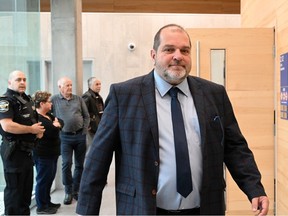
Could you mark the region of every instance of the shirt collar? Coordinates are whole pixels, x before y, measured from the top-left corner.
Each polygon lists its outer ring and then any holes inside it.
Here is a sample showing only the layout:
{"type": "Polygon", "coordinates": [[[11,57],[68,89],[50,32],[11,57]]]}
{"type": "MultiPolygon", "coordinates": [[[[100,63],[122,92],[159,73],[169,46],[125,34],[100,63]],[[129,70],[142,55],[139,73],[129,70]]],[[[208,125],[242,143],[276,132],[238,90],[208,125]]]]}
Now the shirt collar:
{"type": "Polygon", "coordinates": [[[92,95],[97,96],[100,94],[94,91],[90,88],[89,87],[88,92],[90,92],[92,95]]]}
{"type": "Polygon", "coordinates": [[[67,99],[59,92],[59,97],[62,99],[66,100],[70,100],[74,98],[74,95],[72,93],[71,98],[67,99]]]}
{"type": "MultiPolygon", "coordinates": [[[[170,84],[161,78],[158,73],[157,73],[154,68],[154,74],[155,84],[156,88],[161,96],[162,97],[164,97],[170,89],[171,88],[174,86],[170,84]]],[[[189,88],[187,79],[184,79],[181,83],[176,86],[177,87],[178,87],[185,96],[188,97],[189,93],[189,88]]]]}

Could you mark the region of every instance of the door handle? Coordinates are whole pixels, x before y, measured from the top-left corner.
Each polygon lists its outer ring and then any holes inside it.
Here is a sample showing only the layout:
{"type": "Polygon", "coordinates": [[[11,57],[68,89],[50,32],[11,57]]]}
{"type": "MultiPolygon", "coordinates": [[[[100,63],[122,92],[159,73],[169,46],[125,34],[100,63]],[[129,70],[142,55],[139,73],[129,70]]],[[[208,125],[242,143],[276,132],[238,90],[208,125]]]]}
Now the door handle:
{"type": "Polygon", "coordinates": [[[196,41],[196,76],[199,77],[200,77],[200,41],[196,41]]]}

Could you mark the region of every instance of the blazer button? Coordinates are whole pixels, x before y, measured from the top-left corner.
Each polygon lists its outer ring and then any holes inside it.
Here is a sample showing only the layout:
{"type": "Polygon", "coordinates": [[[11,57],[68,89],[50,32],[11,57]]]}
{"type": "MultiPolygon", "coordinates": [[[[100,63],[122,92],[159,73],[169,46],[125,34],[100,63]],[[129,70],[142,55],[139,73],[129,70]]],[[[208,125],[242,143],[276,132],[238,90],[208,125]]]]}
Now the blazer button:
{"type": "Polygon", "coordinates": [[[152,191],[152,195],[155,196],[156,196],[157,192],[156,189],[153,189],[152,191]]]}
{"type": "Polygon", "coordinates": [[[154,164],[156,166],[160,165],[159,164],[158,161],[155,161],[154,164]]]}

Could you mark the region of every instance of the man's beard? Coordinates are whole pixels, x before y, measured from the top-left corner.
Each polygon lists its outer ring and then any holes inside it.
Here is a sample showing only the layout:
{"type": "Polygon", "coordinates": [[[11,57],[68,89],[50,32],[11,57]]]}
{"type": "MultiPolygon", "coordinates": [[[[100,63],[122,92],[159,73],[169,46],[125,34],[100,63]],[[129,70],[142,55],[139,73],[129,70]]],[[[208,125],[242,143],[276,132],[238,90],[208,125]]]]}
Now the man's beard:
{"type": "Polygon", "coordinates": [[[181,70],[176,71],[169,69],[167,69],[163,71],[163,76],[164,76],[166,81],[173,85],[176,85],[180,83],[186,78],[188,74],[185,68],[184,68],[181,70]]]}

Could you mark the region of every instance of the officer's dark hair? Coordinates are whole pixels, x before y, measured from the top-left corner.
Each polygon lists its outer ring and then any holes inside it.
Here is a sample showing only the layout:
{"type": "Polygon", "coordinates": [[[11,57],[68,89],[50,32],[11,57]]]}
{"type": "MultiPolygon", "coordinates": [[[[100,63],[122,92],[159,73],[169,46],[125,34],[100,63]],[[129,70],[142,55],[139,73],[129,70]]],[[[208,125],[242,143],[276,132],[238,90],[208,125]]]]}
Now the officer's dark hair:
{"type": "Polygon", "coordinates": [[[51,93],[44,91],[36,91],[32,97],[33,100],[35,105],[35,108],[39,108],[40,107],[40,103],[43,102],[47,102],[51,95],[51,93]]]}

